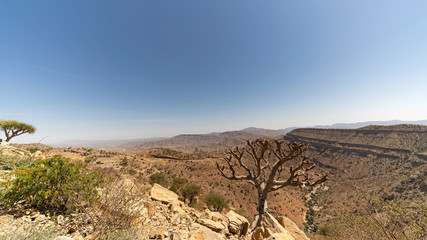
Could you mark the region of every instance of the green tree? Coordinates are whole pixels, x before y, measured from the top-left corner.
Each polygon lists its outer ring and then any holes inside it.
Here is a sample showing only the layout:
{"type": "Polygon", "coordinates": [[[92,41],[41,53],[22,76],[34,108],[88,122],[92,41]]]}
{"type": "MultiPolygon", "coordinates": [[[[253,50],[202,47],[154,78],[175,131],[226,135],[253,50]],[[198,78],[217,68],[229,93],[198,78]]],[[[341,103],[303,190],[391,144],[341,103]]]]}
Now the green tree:
{"type": "Polygon", "coordinates": [[[77,211],[81,208],[89,204],[98,197],[98,192],[96,188],[101,186],[102,180],[98,172],[91,171],[82,164],[75,164],[68,161],[70,159],[57,155],[50,158],[36,161],[32,163],[30,167],[23,167],[13,170],[10,175],[12,178],[7,182],[2,184],[5,188],[4,192],[0,195],[0,202],[9,206],[14,204],[22,200],[26,200],[32,206],[42,210],[49,210],[69,213],[70,212],[77,211]]]}
{"type": "Polygon", "coordinates": [[[220,211],[224,208],[227,208],[228,206],[228,205],[223,196],[216,194],[208,194],[210,195],[206,196],[205,201],[208,207],[212,207],[215,211],[220,211]]]}
{"type": "Polygon", "coordinates": [[[35,127],[29,124],[24,123],[13,120],[3,120],[5,121],[0,121],[0,127],[4,132],[6,138],[5,141],[9,142],[11,139],[17,136],[27,133],[31,134],[35,133],[36,129],[35,127]]]}
{"type": "Polygon", "coordinates": [[[149,178],[151,183],[153,184],[156,183],[164,187],[166,187],[168,185],[168,181],[167,177],[164,173],[159,172],[157,173],[151,174],[149,178]]]}
{"type": "Polygon", "coordinates": [[[194,184],[190,183],[185,185],[180,190],[182,195],[184,199],[184,201],[187,199],[189,199],[189,202],[190,204],[193,203],[195,197],[199,195],[201,192],[201,186],[194,184]]]}

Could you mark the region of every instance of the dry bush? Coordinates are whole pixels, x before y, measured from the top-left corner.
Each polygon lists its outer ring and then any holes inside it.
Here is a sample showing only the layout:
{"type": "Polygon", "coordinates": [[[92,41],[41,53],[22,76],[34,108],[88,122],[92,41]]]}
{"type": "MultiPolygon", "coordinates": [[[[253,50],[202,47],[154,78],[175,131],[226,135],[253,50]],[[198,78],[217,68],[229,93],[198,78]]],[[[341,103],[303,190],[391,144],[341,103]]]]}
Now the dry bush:
{"type": "Polygon", "coordinates": [[[142,191],[132,180],[120,177],[116,172],[113,171],[108,173],[107,181],[104,188],[101,191],[100,197],[94,208],[94,229],[99,238],[105,238],[115,232],[130,228],[131,226],[136,224],[141,216],[141,212],[144,205],[142,198],[145,191],[142,191]]]}

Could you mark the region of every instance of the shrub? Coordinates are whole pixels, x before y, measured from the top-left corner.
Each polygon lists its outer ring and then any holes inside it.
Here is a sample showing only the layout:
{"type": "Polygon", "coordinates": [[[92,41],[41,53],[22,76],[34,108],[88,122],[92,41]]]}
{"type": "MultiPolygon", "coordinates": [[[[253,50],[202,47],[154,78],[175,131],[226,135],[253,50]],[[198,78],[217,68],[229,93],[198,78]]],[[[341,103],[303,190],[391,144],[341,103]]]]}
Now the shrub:
{"type": "Polygon", "coordinates": [[[178,177],[174,177],[176,178],[173,178],[173,185],[177,186],[177,188],[180,188],[185,185],[188,181],[187,179],[178,177]]]}
{"type": "Polygon", "coordinates": [[[32,206],[42,210],[50,210],[63,212],[67,213],[75,211],[87,204],[91,203],[98,195],[96,188],[102,184],[102,180],[97,172],[93,172],[89,170],[82,164],[69,163],[69,159],[57,155],[51,158],[40,160],[33,162],[30,167],[23,167],[13,170],[10,175],[15,178],[5,183],[5,191],[0,197],[0,201],[7,205],[12,205],[21,200],[25,200],[32,206]]]}
{"type": "Polygon", "coordinates": [[[85,161],[84,159],[85,163],[91,163],[95,161],[96,159],[96,157],[92,156],[89,156],[85,157],[85,161]]]}
{"type": "Polygon", "coordinates": [[[34,153],[38,151],[41,151],[41,149],[35,146],[30,146],[25,149],[31,153],[34,153]]]}
{"type": "Polygon", "coordinates": [[[170,190],[176,193],[188,182],[188,180],[184,178],[174,177],[172,181],[173,181],[173,185],[171,186],[169,190],[170,190]]]}
{"type": "Polygon", "coordinates": [[[32,162],[32,158],[28,157],[22,158],[11,156],[4,155],[0,154],[0,170],[12,170],[21,167],[25,167],[30,166],[32,162]]]}
{"type": "Polygon", "coordinates": [[[205,202],[209,208],[213,208],[216,211],[220,211],[224,208],[227,208],[228,206],[228,205],[223,196],[216,194],[210,194],[205,198],[205,202]]]}
{"type": "Polygon", "coordinates": [[[118,231],[129,228],[131,226],[141,217],[139,208],[143,197],[144,191],[142,191],[135,185],[126,180],[121,179],[119,176],[110,177],[112,176],[106,178],[107,184],[105,184],[105,188],[100,191],[100,196],[94,205],[94,208],[96,213],[96,219],[93,224],[96,235],[95,239],[129,239],[127,238],[113,238],[118,231]]]}
{"type": "Polygon", "coordinates": [[[126,158],[122,158],[124,159],[121,159],[119,165],[124,167],[128,165],[128,160],[126,158]]]}
{"type": "Polygon", "coordinates": [[[194,184],[190,183],[185,185],[180,189],[181,193],[184,199],[184,201],[187,199],[189,199],[189,202],[190,204],[193,203],[194,198],[201,193],[201,186],[194,184]]]}
{"type": "Polygon", "coordinates": [[[155,183],[156,183],[165,187],[166,187],[168,182],[167,179],[166,175],[164,173],[158,172],[160,173],[155,173],[151,175],[150,175],[149,179],[150,177],[150,183],[154,184],[155,183]]]}

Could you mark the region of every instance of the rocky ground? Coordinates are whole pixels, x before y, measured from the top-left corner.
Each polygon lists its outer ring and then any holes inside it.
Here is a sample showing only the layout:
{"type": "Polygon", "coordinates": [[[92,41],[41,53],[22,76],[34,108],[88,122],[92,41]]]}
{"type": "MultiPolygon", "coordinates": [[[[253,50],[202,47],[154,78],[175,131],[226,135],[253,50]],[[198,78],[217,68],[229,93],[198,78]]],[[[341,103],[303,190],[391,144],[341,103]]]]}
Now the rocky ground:
{"type": "MultiPolygon", "coordinates": [[[[231,210],[226,213],[213,212],[209,210],[199,211],[186,205],[178,199],[176,194],[159,185],[155,184],[150,190],[149,194],[139,199],[134,199],[134,204],[130,206],[132,212],[137,212],[135,220],[127,231],[119,232],[118,239],[148,239],[181,240],[198,240],[245,239],[257,240],[266,239],[272,240],[277,239],[308,239],[302,231],[290,220],[282,216],[277,220],[268,214],[265,219],[263,227],[253,231],[247,219],[231,210]],[[123,238],[126,236],[132,235],[132,238],[123,238]]],[[[31,232],[55,232],[56,240],[65,239],[81,240],[86,239],[99,239],[99,235],[95,230],[90,214],[83,213],[66,216],[62,215],[52,216],[47,213],[42,213],[34,209],[27,209],[21,204],[12,209],[3,212],[0,216],[0,239],[11,235],[24,236],[31,232]]],[[[129,189],[132,189],[132,183],[127,180],[129,189]]]]}
{"type": "MultiPolygon", "coordinates": [[[[108,239],[136,239],[195,240],[246,239],[251,240],[272,239],[308,239],[295,223],[283,216],[276,218],[269,214],[265,215],[262,228],[257,228],[244,217],[231,210],[222,212],[213,212],[208,209],[201,211],[188,206],[184,202],[180,201],[177,194],[157,184],[151,186],[145,183],[138,182],[136,177],[119,173],[120,177],[103,188],[99,189],[100,199],[93,208],[72,214],[61,214],[41,211],[31,208],[23,201],[10,208],[3,208],[0,212],[0,240],[31,239],[79,240],[108,239]]],[[[2,156],[14,157],[9,161],[22,161],[28,158],[39,159],[55,154],[57,150],[44,152],[38,151],[31,152],[3,142],[0,147],[2,156]]],[[[93,155],[98,154],[97,159],[104,157],[109,159],[108,164],[108,169],[116,168],[116,174],[120,160],[130,157],[111,153],[91,153],[91,150],[83,149],[66,149],[65,151],[71,157],[75,155],[84,161],[93,155]]],[[[0,177],[4,174],[8,170],[2,170],[0,177]]],[[[94,166],[100,165],[93,162],[94,166]]],[[[5,169],[9,166],[2,166],[5,169]]]]}

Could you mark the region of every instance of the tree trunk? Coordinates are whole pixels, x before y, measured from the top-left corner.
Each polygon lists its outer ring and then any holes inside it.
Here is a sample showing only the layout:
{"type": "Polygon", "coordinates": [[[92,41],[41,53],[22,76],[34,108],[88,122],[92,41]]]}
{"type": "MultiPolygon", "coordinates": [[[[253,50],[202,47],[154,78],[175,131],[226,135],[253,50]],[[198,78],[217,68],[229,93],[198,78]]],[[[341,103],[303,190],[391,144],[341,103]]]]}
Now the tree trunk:
{"type": "Polygon", "coordinates": [[[9,140],[13,138],[13,136],[7,136],[5,141],[7,142],[11,141],[9,140]]]}
{"type": "Polygon", "coordinates": [[[259,195],[258,214],[258,219],[255,228],[256,229],[257,227],[261,227],[262,219],[263,219],[263,215],[266,211],[267,213],[267,194],[263,194],[265,193],[259,195]]]}

